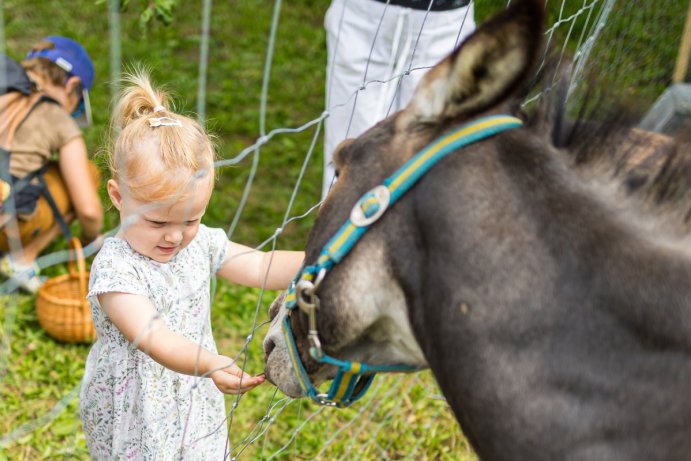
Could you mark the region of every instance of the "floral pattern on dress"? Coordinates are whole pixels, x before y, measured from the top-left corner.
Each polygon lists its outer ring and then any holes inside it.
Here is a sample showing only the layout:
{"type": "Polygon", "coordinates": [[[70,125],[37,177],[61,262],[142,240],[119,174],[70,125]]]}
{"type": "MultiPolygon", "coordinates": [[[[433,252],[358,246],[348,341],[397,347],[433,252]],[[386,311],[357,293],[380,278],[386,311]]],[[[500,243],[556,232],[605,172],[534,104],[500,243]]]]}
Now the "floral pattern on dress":
{"type": "Polygon", "coordinates": [[[211,379],[185,375],[169,370],[132,345],[109,319],[100,306],[97,295],[109,292],[121,292],[146,296],[154,305],[158,316],[172,330],[213,352],[217,352],[210,324],[210,280],[224,262],[228,241],[225,231],[200,225],[199,231],[190,244],[167,263],[159,263],[134,251],[127,242],[118,238],[107,238],[91,266],[88,297],[97,334],[97,339],[88,356],[80,394],[80,416],[91,456],[96,460],[224,460],[227,436],[226,418],[223,394],[216,388],[211,379]]]}

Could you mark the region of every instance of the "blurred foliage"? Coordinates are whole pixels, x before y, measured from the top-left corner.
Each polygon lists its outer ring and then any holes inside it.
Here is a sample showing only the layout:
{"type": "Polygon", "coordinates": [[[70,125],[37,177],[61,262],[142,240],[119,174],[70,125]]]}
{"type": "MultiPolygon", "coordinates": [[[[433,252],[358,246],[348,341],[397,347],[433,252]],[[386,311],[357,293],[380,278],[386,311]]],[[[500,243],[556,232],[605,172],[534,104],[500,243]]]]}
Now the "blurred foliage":
{"type": "MultiPolygon", "coordinates": [[[[127,13],[133,3],[137,4],[132,8],[136,13],[140,8],[139,19],[139,25],[141,30],[145,32],[150,25],[155,22],[159,22],[167,26],[171,24],[175,18],[175,10],[178,4],[178,0],[143,0],[139,1],[123,0],[120,4],[119,12],[123,13],[127,13]]],[[[118,1],[110,0],[96,0],[96,5],[113,5],[117,6],[118,1]]]]}

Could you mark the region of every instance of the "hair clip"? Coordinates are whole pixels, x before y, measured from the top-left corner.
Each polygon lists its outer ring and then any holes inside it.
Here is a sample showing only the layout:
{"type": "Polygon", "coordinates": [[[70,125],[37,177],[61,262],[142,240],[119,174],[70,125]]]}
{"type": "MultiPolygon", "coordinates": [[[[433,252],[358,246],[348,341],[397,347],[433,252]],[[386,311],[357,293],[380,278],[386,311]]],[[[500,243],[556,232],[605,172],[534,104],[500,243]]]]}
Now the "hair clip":
{"type": "Polygon", "coordinates": [[[169,117],[164,116],[159,118],[153,117],[148,119],[149,124],[151,127],[168,126],[182,126],[182,124],[179,120],[169,117]]]}

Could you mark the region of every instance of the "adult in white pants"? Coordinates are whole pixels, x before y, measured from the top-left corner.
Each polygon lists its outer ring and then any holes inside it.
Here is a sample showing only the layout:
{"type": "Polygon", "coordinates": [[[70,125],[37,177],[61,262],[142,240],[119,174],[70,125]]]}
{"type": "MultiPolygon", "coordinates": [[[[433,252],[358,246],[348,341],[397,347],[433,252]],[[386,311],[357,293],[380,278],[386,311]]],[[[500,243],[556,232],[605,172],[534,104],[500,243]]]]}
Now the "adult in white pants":
{"type": "Polygon", "coordinates": [[[325,122],[324,171],[322,197],[326,196],[334,180],[332,153],[343,139],[356,137],[388,115],[404,108],[409,101],[417,84],[428,69],[446,56],[475,29],[472,1],[465,0],[333,0],[325,16],[328,60],[327,65],[326,105],[329,114],[325,122]]]}

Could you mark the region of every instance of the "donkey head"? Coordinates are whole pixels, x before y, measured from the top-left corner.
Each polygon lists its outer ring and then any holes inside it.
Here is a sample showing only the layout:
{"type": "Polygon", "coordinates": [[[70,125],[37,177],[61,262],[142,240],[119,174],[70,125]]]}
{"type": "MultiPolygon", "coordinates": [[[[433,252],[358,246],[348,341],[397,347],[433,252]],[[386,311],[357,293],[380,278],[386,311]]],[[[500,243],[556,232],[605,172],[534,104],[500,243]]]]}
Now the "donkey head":
{"type": "MultiPolygon", "coordinates": [[[[513,95],[526,84],[541,47],[544,2],[539,0],[513,1],[511,7],[480,27],[450,55],[429,71],[421,82],[407,108],[387,118],[356,139],[343,141],[334,156],[338,179],[322,207],[307,242],[305,263],[314,264],[327,243],[347,220],[354,206],[365,193],[380,184],[420,150],[449,130],[476,117],[506,112],[513,95]]],[[[340,360],[364,362],[375,365],[388,364],[403,364],[421,368],[427,365],[424,349],[424,338],[413,331],[411,306],[417,294],[415,277],[422,277],[425,270],[416,254],[424,252],[425,244],[417,228],[426,225],[417,215],[415,203],[418,189],[426,186],[421,182],[387,210],[368,230],[342,261],[334,265],[315,290],[319,303],[315,311],[316,329],[325,353],[340,360]]],[[[271,308],[272,325],[264,341],[267,363],[266,376],[288,396],[299,397],[302,393],[292,365],[298,355],[309,378],[315,385],[334,376],[334,366],[314,361],[308,340],[309,318],[298,309],[287,312],[281,296],[271,308]],[[287,314],[298,353],[291,352],[282,331],[282,325],[287,314]]],[[[469,152],[485,147],[474,145],[467,148],[469,152]]],[[[443,163],[434,168],[445,168],[443,163]]]]}

